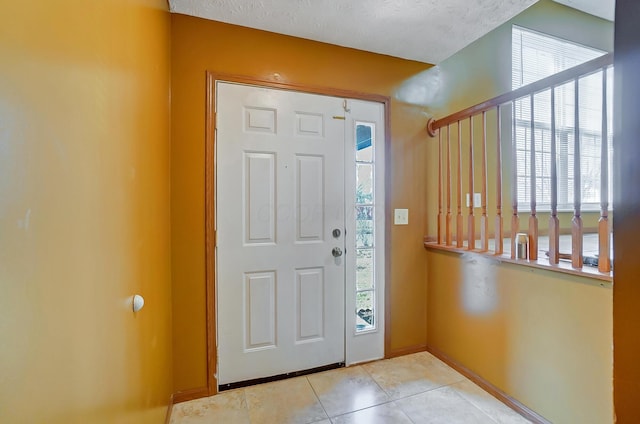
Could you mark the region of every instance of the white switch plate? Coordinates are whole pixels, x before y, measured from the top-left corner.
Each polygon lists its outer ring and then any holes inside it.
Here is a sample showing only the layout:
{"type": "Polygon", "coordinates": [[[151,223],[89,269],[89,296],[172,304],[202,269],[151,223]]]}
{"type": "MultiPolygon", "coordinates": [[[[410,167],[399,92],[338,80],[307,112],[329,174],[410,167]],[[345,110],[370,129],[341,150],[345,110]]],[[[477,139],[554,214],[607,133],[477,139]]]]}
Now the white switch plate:
{"type": "MultiPolygon", "coordinates": [[[[474,199],[473,197],[474,203],[474,208],[480,208],[481,206],[482,199],[481,198],[481,193],[474,193],[474,199]]],[[[468,207],[470,206],[470,202],[469,193],[466,193],[466,206],[468,207]]]]}
{"type": "Polygon", "coordinates": [[[397,225],[408,225],[408,209],[395,209],[394,212],[394,224],[397,225]]]}

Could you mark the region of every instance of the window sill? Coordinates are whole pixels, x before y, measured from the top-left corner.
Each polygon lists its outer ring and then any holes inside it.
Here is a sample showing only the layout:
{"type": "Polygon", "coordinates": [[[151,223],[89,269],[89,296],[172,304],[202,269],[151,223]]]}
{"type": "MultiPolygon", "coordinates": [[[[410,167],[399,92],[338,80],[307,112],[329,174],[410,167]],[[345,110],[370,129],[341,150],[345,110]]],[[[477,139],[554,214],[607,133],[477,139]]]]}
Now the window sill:
{"type": "Polygon", "coordinates": [[[424,244],[425,249],[446,251],[458,253],[474,253],[493,258],[499,262],[509,263],[527,267],[562,273],[594,279],[610,284],[613,284],[613,272],[605,273],[600,273],[596,267],[585,266],[581,269],[574,269],[569,262],[560,260],[558,265],[551,265],[544,252],[540,252],[538,261],[534,261],[523,259],[512,259],[509,253],[500,255],[496,255],[493,251],[483,251],[476,249],[470,250],[466,248],[458,248],[454,246],[447,246],[433,242],[425,241],[424,244]]]}

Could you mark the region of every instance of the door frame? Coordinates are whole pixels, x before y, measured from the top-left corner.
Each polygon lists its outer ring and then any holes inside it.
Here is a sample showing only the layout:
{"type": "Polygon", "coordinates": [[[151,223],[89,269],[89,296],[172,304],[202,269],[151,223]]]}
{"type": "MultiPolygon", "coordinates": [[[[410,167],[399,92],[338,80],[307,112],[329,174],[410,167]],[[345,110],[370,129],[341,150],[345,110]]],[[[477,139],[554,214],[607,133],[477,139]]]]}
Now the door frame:
{"type": "Polygon", "coordinates": [[[216,241],[215,222],[216,200],[215,192],[217,159],[216,154],[216,113],[215,108],[216,96],[215,87],[217,81],[245,84],[272,89],[278,89],[382,103],[384,107],[384,142],[385,164],[384,178],[385,194],[385,258],[385,293],[384,312],[385,316],[384,357],[390,352],[390,275],[391,207],[390,196],[391,190],[390,141],[390,97],[381,95],[333,88],[281,82],[244,76],[206,71],[205,138],[205,265],[206,324],[207,380],[208,396],[216,394],[218,386],[217,380],[216,319],[216,272],[215,253],[216,241]]]}

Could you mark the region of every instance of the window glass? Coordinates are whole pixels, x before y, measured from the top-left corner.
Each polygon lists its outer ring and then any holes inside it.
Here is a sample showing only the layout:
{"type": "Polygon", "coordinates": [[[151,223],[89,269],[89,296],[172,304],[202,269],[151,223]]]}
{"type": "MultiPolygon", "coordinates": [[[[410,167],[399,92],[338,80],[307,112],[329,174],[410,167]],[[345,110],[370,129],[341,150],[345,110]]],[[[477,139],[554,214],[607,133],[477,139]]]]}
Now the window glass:
{"type": "MultiPolygon", "coordinates": [[[[512,89],[518,88],[601,56],[606,52],[515,26],[512,30],[512,89]]],[[[602,71],[580,79],[579,84],[579,121],[581,168],[581,200],[585,209],[598,209],[600,204],[600,160],[602,129],[602,71]]],[[[573,209],[573,180],[575,123],[575,83],[568,83],[554,89],[558,185],[558,209],[573,209]]],[[[534,95],[533,135],[535,139],[536,167],[536,197],[538,210],[550,209],[551,200],[551,100],[551,89],[534,95]]],[[[518,202],[525,210],[530,203],[531,183],[530,155],[531,149],[531,101],[528,97],[515,102],[514,117],[517,175],[518,202]]],[[[613,154],[611,139],[612,122],[610,112],[608,118],[609,162],[613,154]]],[[[613,70],[607,72],[607,92],[612,93],[613,70]]],[[[609,174],[609,184],[613,180],[609,174]]]]}
{"type": "Polygon", "coordinates": [[[374,124],[356,122],[356,179],[355,208],[356,232],[355,236],[356,266],[356,331],[360,332],[375,329],[375,249],[375,216],[374,212],[375,202],[375,174],[374,154],[375,142],[374,138],[375,130],[374,124]]]}

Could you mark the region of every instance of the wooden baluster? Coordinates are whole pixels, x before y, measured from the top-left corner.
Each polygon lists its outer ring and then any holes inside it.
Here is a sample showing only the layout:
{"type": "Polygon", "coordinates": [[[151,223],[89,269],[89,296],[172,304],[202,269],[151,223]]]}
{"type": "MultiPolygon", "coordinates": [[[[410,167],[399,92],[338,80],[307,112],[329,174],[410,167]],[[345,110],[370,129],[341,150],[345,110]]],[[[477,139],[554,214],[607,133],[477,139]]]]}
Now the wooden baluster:
{"type": "Polygon", "coordinates": [[[536,182],[537,184],[536,165],[535,136],[534,103],[534,96],[532,93],[530,96],[531,117],[530,128],[531,133],[530,142],[530,192],[530,205],[531,211],[529,221],[529,260],[536,261],[538,254],[538,220],[536,214],[536,182]]]}
{"type": "Polygon", "coordinates": [[[442,204],[442,127],[438,131],[438,170],[438,204],[437,227],[437,243],[441,245],[443,241],[442,232],[442,211],[443,213],[442,204]]]}
{"type": "Polygon", "coordinates": [[[486,111],[482,111],[482,170],[481,193],[481,216],[480,220],[481,230],[481,251],[485,252],[488,251],[489,223],[487,213],[487,158],[486,147],[487,143],[486,136],[486,111]]]}
{"type": "Polygon", "coordinates": [[[598,224],[599,244],[599,252],[598,267],[599,271],[605,273],[611,271],[610,245],[608,215],[608,199],[609,195],[608,188],[608,136],[607,85],[607,68],[603,68],[602,73],[603,77],[602,82],[602,123],[601,146],[601,214],[598,224]]]}
{"type": "Polygon", "coordinates": [[[469,146],[470,146],[469,155],[469,205],[468,228],[468,250],[475,250],[475,228],[474,205],[474,163],[473,120],[473,116],[469,116],[469,122],[470,132],[469,137],[470,141],[469,146]]]}
{"type": "Polygon", "coordinates": [[[452,243],[452,231],[451,226],[452,222],[451,203],[451,157],[450,134],[450,127],[448,124],[447,129],[447,163],[446,167],[447,177],[446,183],[447,185],[446,189],[447,207],[446,222],[445,226],[446,240],[446,245],[451,247],[452,243]]]}
{"type": "Polygon", "coordinates": [[[511,259],[516,259],[517,245],[517,234],[519,230],[518,202],[517,177],[517,160],[516,137],[516,103],[514,99],[512,102],[512,122],[513,126],[512,131],[512,142],[511,151],[512,155],[511,178],[512,183],[511,186],[512,208],[511,231],[511,259]]]}
{"type": "Polygon", "coordinates": [[[458,151],[457,174],[457,205],[456,228],[457,233],[456,236],[456,245],[459,249],[463,247],[464,235],[464,230],[462,210],[462,135],[461,137],[462,130],[460,121],[457,121],[458,135],[458,151]]]}
{"type": "Polygon", "coordinates": [[[501,127],[502,123],[501,116],[501,107],[499,104],[496,109],[497,115],[497,136],[496,143],[497,147],[496,154],[496,205],[495,238],[495,255],[503,255],[503,228],[502,205],[502,161],[501,138],[501,127]]]}
{"type": "Polygon", "coordinates": [[[549,221],[549,260],[550,264],[559,264],[559,220],[557,214],[557,186],[558,182],[557,175],[557,149],[555,110],[555,87],[551,87],[551,166],[550,170],[551,178],[551,211],[549,221]]]}
{"type": "Polygon", "coordinates": [[[574,124],[575,128],[574,133],[574,215],[572,219],[572,250],[571,255],[573,268],[582,268],[583,264],[583,224],[581,216],[581,159],[579,117],[579,79],[575,78],[575,101],[574,114],[575,112],[574,124]]]}

